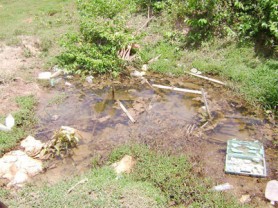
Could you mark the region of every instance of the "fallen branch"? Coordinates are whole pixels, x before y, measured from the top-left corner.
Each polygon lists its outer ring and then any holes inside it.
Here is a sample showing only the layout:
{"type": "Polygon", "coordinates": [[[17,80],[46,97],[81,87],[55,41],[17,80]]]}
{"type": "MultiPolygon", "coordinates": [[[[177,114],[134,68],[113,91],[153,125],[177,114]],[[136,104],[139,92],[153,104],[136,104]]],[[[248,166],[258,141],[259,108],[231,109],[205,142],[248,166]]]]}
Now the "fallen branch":
{"type": "Polygon", "coordinates": [[[122,103],[118,100],[117,101],[117,102],[122,109],[126,114],[130,120],[134,123],[135,123],[135,121],[128,111],[122,103]]]}
{"type": "Polygon", "coordinates": [[[202,92],[197,90],[194,90],[179,88],[166,86],[154,84],[151,86],[156,87],[162,89],[167,89],[175,91],[183,92],[188,93],[198,94],[202,94],[202,92]]]}
{"type": "Polygon", "coordinates": [[[150,64],[158,60],[161,56],[161,54],[159,55],[158,56],[153,58],[148,61],[148,64],[150,64]]]}
{"type": "Polygon", "coordinates": [[[148,18],[146,22],[141,26],[142,27],[138,29],[135,33],[135,35],[138,35],[139,32],[145,28],[154,17],[150,17],[152,18],[148,18]]]}
{"type": "Polygon", "coordinates": [[[189,74],[193,76],[194,76],[207,80],[217,83],[222,85],[226,85],[227,84],[223,82],[218,80],[207,77],[200,75],[195,74],[190,72],[184,72],[189,74]]]}
{"type": "Polygon", "coordinates": [[[80,181],[70,188],[67,192],[67,194],[71,193],[78,185],[86,183],[88,181],[87,177],[86,179],[84,179],[80,181]]]}
{"type": "Polygon", "coordinates": [[[201,89],[202,93],[202,94],[204,101],[207,113],[209,117],[210,120],[212,117],[209,110],[208,106],[208,102],[207,101],[205,92],[203,88],[201,89]]]}

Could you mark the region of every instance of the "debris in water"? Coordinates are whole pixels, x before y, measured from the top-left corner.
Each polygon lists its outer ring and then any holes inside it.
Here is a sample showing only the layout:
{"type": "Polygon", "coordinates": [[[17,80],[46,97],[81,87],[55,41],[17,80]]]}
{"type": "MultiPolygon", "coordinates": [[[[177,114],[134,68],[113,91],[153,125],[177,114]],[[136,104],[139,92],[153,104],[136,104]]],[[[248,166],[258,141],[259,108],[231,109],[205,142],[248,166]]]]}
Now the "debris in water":
{"type": "Polygon", "coordinates": [[[123,104],[118,100],[117,102],[122,109],[126,114],[130,120],[134,123],[135,123],[135,120],[134,119],[130,114],[123,104]]]}
{"type": "Polygon", "coordinates": [[[77,147],[77,145],[81,137],[76,131],[75,129],[67,126],[63,126],[55,133],[50,142],[48,142],[41,152],[41,156],[39,156],[43,159],[47,159],[51,156],[60,156],[64,157],[70,153],[71,149],[77,147]]]}
{"type": "Polygon", "coordinates": [[[132,169],[136,163],[135,159],[131,156],[127,155],[125,155],[120,161],[112,164],[112,166],[117,174],[128,173],[128,174],[131,173],[132,169]]]}
{"type": "Polygon", "coordinates": [[[213,187],[213,190],[216,191],[223,191],[233,189],[233,186],[228,183],[226,183],[224,184],[218,185],[213,187]]]}
{"type": "Polygon", "coordinates": [[[160,88],[163,89],[167,89],[175,91],[183,92],[188,93],[198,94],[202,94],[202,92],[197,90],[193,90],[181,88],[172,87],[160,85],[154,84],[151,85],[154,87],[160,88]]]}
{"type": "Polygon", "coordinates": [[[95,77],[91,76],[87,76],[85,79],[87,82],[91,84],[93,82],[93,78],[95,77]]]}
{"type": "Polygon", "coordinates": [[[33,137],[29,135],[27,138],[22,141],[21,140],[21,145],[20,145],[29,156],[34,156],[38,154],[42,148],[43,147],[43,143],[41,141],[37,140],[33,137]]]}
{"type": "Polygon", "coordinates": [[[272,180],[268,182],[266,188],[265,193],[265,197],[269,200],[270,200],[272,205],[275,205],[275,201],[276,203],[278,200],[278,181],[276,180],[272,180]]]}
{"type": "Polygon", "coordinates": [[[246,175],[262,177],[266,177],[266,173],[265,158],[263,145],[260,142],[256,141],[242,141],[235,139],[233,139],[228,141],[227,146],[227,150],[225,170],[226,173],[246,175]]]}
{"type": "Polygon", "coordinates": [[[5,125],[1,124],[0,125],[0,130],[3,131],[11,131],[12,127],[15,125],[15,121],[12,115],[10,114],[6,117],[5,121],[5,125]]]}

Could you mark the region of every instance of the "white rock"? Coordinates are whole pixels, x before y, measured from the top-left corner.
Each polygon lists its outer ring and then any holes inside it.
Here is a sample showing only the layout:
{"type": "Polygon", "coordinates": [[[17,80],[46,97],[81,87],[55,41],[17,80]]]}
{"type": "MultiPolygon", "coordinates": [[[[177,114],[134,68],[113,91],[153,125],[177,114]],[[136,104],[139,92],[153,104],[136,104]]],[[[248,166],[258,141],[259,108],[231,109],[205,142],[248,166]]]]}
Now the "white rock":
{"type": "Polygon", "coordinates": [[[39,72],[38,79],[43,80],[49,80],[51,78],[52,74],[51,72],[41,72],[40,74],[39,72]]]}
{"type": "Polygon", "coordinates": [[[65,85],[68,86],[72,86],[72,84],[68,82],[65,82],[65,85]]]}
{"type": "Polygon", "coordinates": [[[117,174],[126,173],[130,173],[136,162],[134,158],[128,155],[125,155],[120,161],[113,164],[112,165],[112,166],[117,174]]]}
{"type": "Polygon", "coordinates": [[[85,80],[89,83],[91,84],[93,82],[93,78],[95,77],[91,76],[87,76],[85,80]]]}
{"type": "Polygon", "coordinates": [[[142,67],[142,71],[147,71],[148,69],[148,65],[146,64],[145,63],[142,67]]]}
{"type": "Polygon", "coordinates": [[[42,162],[38,160],[36,160],[30,157],[24,152],[20,150],[15,150],[17,151],[12,151],[6,154],[1,158],[0,159],[0,178],[4,178],[9,180],[10,181],[9,186],[13,186],[19,183],[21,184],[27,181],[29,176],[30,177],[34,176],[43,171],[42,162]]]}
{"type": "Polygon", "coordinates": [[[241,204],[248,203],[251,201],[250,195],[242,195],[241,200],[240,198],[240,202],[243,203],[241,204]]]}
{"type": "Polygon", "coordinates": [[[5,124],[7,128],[11,129],[15,124],[15,121],[12,115],[10,114],[6,117],[5,122],[5,124]]]}
{"type": "Polygon", "coordinates": [[[276,203],[278,200],[278,181],[276,180],[272,180],[268,182],[266,188],[265,193],[265,197],[269,200],[270,200],[272,205],[275,205],[275,201],[276,203]]]}
{"type": "Polygon", "coordinates": [[[26,139],[21,142],[21,147],[24,148],[24,149],[27,154],[32,156],[37,154],[42,149],[43,145],[43,143],[41,141],[37,140],[33,137],[32,136],[28,136],[26,139]]]}

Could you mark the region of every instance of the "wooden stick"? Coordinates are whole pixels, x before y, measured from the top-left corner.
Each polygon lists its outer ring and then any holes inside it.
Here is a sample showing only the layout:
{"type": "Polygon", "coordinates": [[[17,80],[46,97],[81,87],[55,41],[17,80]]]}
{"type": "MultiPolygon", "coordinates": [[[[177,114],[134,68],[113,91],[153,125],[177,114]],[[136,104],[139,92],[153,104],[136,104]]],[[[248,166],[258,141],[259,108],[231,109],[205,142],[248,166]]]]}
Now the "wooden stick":
{"type": "Polygon", "coordinates": [[[202,93],[202,94],[204,101],[206,109],[207,112],[210,119],[212,118],[208,107],[208,102],[207,101],[205,92],[203,88],[201,89],[202,93]]]}
{"type": "Polygon", "coordinates": [[[148,61],[148,64],[152,63],[158,60],[161,56],[161,54],[159,55],[158,56],[153,58],[148,61]]]}
{"type": "Polygon", "coordinates": [[[135,123],[135,121],[128,111],[122,103],[118,100],[117,101],[117,102],[122,109],[126,114],[130,120],[134,123],[135,123]]]}
{"type": "Polygon", "coordinates": [[[71,193],[73,190],[74,189],[79,185],[87,182],[88,181],[87,177],[86,179],[84,179],[80,181],[70,188],[67,192],[67,194],[71,193]]]}
{"type": "Polygon", "coordinates": [[[155,17],[150,17],[152,18],[148,18],[146,22],[142,25],[142,27],[137,30],[135,34],[136,35],[143,29],[148,25],[148,23],[155,17]]]}
{"type": "Polygon", "coordinates": [[[207,77],[200,75],[195,74],[190,72],[184,72],[189,74],[193,76],[194,76],[207,80],[217,83],[222,85],[226,85],[227,84],[223,82],[218,80],[207,77]]]}
{"type": "Polygon", "coordinates": [[[194,90],[179,88],[166,86],[154,84],[151,86],[163,89],[167,89],[175,91],[183,92],[188,93],[198,94],[202,94],[202,92],[197,90],[194,90]]]}

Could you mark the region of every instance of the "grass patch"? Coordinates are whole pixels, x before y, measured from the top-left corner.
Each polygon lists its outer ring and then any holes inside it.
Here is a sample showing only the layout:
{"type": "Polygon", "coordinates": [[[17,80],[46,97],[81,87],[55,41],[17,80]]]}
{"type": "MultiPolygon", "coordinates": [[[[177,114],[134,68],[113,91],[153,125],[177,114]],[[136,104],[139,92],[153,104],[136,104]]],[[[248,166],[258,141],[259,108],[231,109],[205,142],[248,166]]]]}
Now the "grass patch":
{"type": "Polygon", "coordinates": [[[130,177],[136,181],[142,181],[150,183],[163,192],[169,204],[182,205],[189,207],[241,207],[235,200],[221,194],[210,191],[212,185],[208,180],[200,178],[194,175],[189,160],[184,156],[174,156],[155,152],[144,146],[134,145],[136,146],[124,146],[117,149],[110,155],[110,161],[114,162],[120,159],[126,154],[131,155],[136,158],[137,162],[134,170],[130,177]]]}
{"type": "Polygon", "coordinates": [[[42,59],[43,57],[46,62],[54,62],[53,57],[60,53],[60,48],[57,43],[61,36],[68,31],[76,31],[78,27],[76,23],[77,19],[76,11],[75,0],[43,0],[39,1],[33,0],[28,0],[14,1],[4,0],[0,2],[0,40],[5,41],[9,45],[17,45],[21,42],[19,36],[28,35],[39,37],[41,42],[42,59]]]}
{"type": "Polygon", "coordinates": [[[18,200],[10,199],[6,195],[6,202],[9,206],[14,207],[22,206],[27,207],[75,207],[77,206],[86,208],[87,207],[139,207],[162,207],[165,205],[166,201],[160,190],[156,188],[149,183],[145,182],[136,182],[127,177],[117,178],[113,170],[108,167],[104,167],[102,168],[93,170],[90,172],[80,177],[77,177],[67,181],[64,181],[52,186],[46,186],[42,188],[32,187],[28,187],[21,191],[17,199],[18,200]],[[71,193],[67,194],[68,190],[85,177],[89,180],[85,183],[80,185],[74,189],[71,193]]]}
{"type": "MultiPolygon", "coordinates": [[[[32,128],[36,122],[34,110],[34,106],[36,105],[36,101],[34,97],[32,96],[22,96],[24,97],[20,97],[16,98],[16,101],[19,107],[18,111],[12,114],[15,119],[15,125],[11,131],[10,132],[6,132],[0,131],[0,155],[2,154],[9,149],[13,148],[17,143],[20,140],[27,136],[32,132],[32,128]]],[[[3,117],[1,121],[3,123],[4,119],[3,117]]]]}
{"type": "Polygon", "coordinates": [[[130,175],[117,176],[110,166],[95,168],[86,174],[52,185],[46,185],[40,188],[33,186],[26,187],[18,193],[15,197],[6,192],[0,193],[3,198],[4,203],[12,207],[16,207],[20,206],[27,207],[74,207],[76,206],[87,207],[166,207],[172,205],[191,207],[230,207],[228,208],[248,207],[239,204],[230,196],[210,191],[211,185],[208,180],[196,177],[192,171],[189,161],[183,156],[173,156],[152,151],[145,146],[136,145],[130,146],[122,146],[111,153],[108,164],[119,160],[126,154],[132,155],[137,161],[135,168],[130,175]],[[79,185],[69,194],[66,192],[73,186],[81,180],[87,178],[87,182],[79,185]]]}
{"type": "Polygon", "coordinates": [[[270,58],[268,59],[258,57],[251,46],[238,46],[234,43],[223,41],[218,42],[212,43],[205,45],[201,48],[196,50],[189,50],[185,51],[183,61],[187,70],[193,67],[197,68],[203,72],[214,75],[219,75],[231,81],[234,89],[245,97],[250,102],[254,104],[259,104],[268,109],[277,109],[278,103],[278,70],[277,72],[278,65],[278,61],[270,58]]]}

